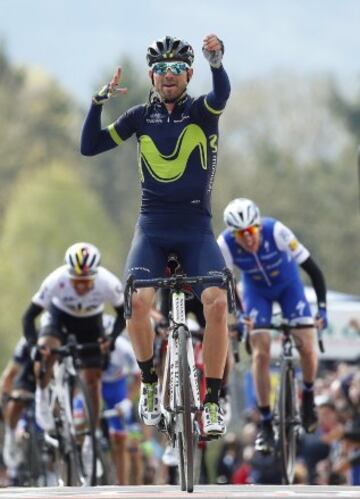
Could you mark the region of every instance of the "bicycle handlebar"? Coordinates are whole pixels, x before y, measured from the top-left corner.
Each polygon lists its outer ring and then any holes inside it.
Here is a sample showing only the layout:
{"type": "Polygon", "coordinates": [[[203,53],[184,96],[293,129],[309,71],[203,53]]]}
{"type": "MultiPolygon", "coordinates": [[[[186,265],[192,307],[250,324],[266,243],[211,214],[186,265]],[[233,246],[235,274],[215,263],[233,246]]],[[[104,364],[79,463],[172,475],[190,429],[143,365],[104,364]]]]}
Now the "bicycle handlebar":
{"type": "Polygon", "coordinates": [[[323,329],[319,328],[314,324],[299,324],[291,325],[287,320],[283,320],[278,324],[272,324],[264,329],[271,329],[276,330],[282,332],[286,335],[288,335],[292,329],[309,329],[315,327],[317,332],[318,347],[321,353],[325,352],[324,342],[322,337],[323,333],[323,329]]]}
{"type": "MultiPolygon", "coordinates": [[[[302,329],[309,329],[315,327],[317,332],[318,347],[321,353],[325,353],[325,348],[323,338],[323,332],[324,330],[320,328],[313,324],[299,324],[291,325],[286,319],[282,319],[279,323],[272,322],[271,324],[259,327],[259,329],[274,330],[279,331],[288,336],[291,330],[302,329]]],[[[252,353],[249,336],[250,336],[250,330],[245,326],[245,342],[246,350],[249,355],[252,353]]]]}
{"type": "Polygon", "coordinates": [[[235,288],[231,271],[229,269],[225,268],[222,272],[211,276],[187,276],[183,274],[175,275],[170,277],[147,279],[136,279],[131,274],[127,280],[124,293],[125,297],[125,318],[130,320],[132,313],[132,295],[137,289],[144,288],[168,288],[177,291],[183,291],[186,285],[211,285],[219,287],[227,287],[228,307],[230,314],[235,310],[235,288]]]}
{"type": "MultiPolygon", "coordinates": [[[[65,357],[72,356],[76,360],[77,353],[84,352],[101,353],[101,351],[99,343],[95,342],[86,343],[82,344],[78,344],[75,337],[73,335],[69,335],[67,344],[54,348],[50,348],[50,355],[57,355],[62,358],[67,358],[65,357]]],[[[37,351],[40,355],[40,379],[42,379],[46,372],[46,364],[45,357],[41,354],[41,350],[45,347],[37,345],[37,351]]]]}
{"type": "Polygon", "coordinates": [[[77,344],[66,344],[62,346],[55,348],[50,349],[51,354],[55,354],[60,356],[64,358],[72,355],[79,352],[85,352],[100,353],[100,347],[99,343],[91,342],[93,343],[77,344]]]}

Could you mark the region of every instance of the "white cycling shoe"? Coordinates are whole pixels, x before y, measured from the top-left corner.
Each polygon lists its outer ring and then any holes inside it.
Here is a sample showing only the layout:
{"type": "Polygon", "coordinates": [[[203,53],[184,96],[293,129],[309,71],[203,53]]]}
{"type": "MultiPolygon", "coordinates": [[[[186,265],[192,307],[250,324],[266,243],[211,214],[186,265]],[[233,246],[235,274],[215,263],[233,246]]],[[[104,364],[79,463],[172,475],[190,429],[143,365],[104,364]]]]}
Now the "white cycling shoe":
{"type": "Polygon", "coordinates": [[[160,388],[158,382],[153,383],[141,383],[141,391],[139,405],[139,416],[146,426],[147,425],[154,426],[158,424],[161,418],[160,401],[160,388]]]}
{"type": "Polygon", "coordinates": [[[203,431],[206,436],[212,436],[216,437],[219,436],[223,436],[226,432],[226,427],[223,416],[222,412],[218,404],[209,402],[204,404],[203,417],[203,431]]]}
{"type": "Polygon", "coordinates": [[[170,445],[167,445],[164,452],[162,456],[162,462],[167,466],[178,466],[179,463],[177,449],[170,445]]]}

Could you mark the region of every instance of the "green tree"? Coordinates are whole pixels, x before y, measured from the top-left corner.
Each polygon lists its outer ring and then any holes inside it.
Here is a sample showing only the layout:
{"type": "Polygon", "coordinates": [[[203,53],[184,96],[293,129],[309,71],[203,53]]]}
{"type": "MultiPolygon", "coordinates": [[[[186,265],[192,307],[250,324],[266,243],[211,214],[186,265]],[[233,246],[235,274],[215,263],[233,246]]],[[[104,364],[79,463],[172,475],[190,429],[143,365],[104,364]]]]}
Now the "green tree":
{"type": "Polygon", "coordinates": [[[0,175],[2,188],[0,195],[0,214],[4,210],[8,202],[8,196],[12,186],[20,172],[24,169],[29,170],[47,164],[55,158],[61,158],[65,162],[73,162],[79,155],[79,132],[81,124],[79,108],[52,78],[37,69],[18,68],[10,64],[4,47],[0,47],[0,127],[2,136],[0,143],[0,175]]]}
{"type": "Polygon", "coordinates": [[[0,335],[3,347],[0,358],[0,362],[4,363],[10,354],[10,350],[21,333],[21,316],[42,281],[50,272],[63,263],[65,249],[74,242],[84,240],[96,244],[102,252],[104,265],[118,275],[122,271],[124,253],[121,248],[119,234],[106,212],[97,194],[88,187],[74,167],[65,165],[59,161],[30,172],[24,172],[18,179],[11,193],[9,205],[6,212],[0,244],[1,265],[0,278],[4,290],[0,299],[0,335]]]}

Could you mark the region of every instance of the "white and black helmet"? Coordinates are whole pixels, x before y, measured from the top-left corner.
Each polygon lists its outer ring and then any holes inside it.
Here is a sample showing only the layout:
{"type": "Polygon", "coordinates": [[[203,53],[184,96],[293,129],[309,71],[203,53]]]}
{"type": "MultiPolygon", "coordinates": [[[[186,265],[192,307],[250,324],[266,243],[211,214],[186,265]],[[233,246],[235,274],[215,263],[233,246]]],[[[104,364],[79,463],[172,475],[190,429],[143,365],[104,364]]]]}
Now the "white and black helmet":
{"type": "Polygon", "coordinates": [[[236,198],[230,202],[227,206],[224,211],[224,222],[229,228],[242,230],[252,226],[261,224],[261,218],[259,209],[255,203],[249,199],[245,198],[236,198]]]}
{"type": "Polygon", "coordinates": [[[77,277],[90,277],[95,274],[100,263],[101,257],[100,251],[92,244],[85,242],[80,242],[74,244],[67,249],[65,256],[65,262],[67,265],[70,274],[77,277]]]}
{"type": "Polygon", "coordinates": [[[162,61],[181,61],[185,62],[190,66],[192,65],[194,58],[194,52],[192,47],[187,41],[171,36],[166,36],[163,38],[155,41],[147,48],[146,59],[149,66],[162,61]]]}

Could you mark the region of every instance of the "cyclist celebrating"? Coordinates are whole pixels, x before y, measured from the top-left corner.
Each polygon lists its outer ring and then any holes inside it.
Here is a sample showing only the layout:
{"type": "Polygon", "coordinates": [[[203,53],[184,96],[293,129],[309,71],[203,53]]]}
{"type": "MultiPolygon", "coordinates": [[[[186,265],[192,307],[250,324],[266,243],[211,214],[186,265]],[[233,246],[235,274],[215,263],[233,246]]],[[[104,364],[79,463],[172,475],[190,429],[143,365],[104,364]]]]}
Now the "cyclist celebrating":
{"type": "MultiPolygon", "coordinates": [[[[44,280],[23,317],[24,334],[28,342],[33,345],[37,342],[38,348],[47,360],[47,372],[40,378],[40,363],[35,361],[35,372],[37,380],[37,385],[35,394],[37,423],[44,429],[49,431],[53,429],[54,423],[49,405],[49,392],[47,387],[51,376],[54,359],[50,354],[50,349],[57,348],[64,342],[68,334],[74,334],[79,344],[99,341],[101,348],[105,350],[111,346],[111,342],[103,340],[104,332],[102,318],[105,302],[110,302],[117,313],[111,337],[112,343],[125,326],[122,284],[115,275],[100,265],[101,256],[99,251],[94,245],[87,243],[75,243],[67,249],[65,256],[65,264],[54,271],[44,280]],[[39,339],[35,325],[35,319],[45,309],[49,311],[49,319],[46,325],[40,328],[39,339]]],[[[101,368],[101,353],[79,352],[82,365],[82,376],[87,384],[94,407],[97,422],[99,417],[101,368]]]]}
{"type": "Polygon", "coordinates": [[[270,406],[270,341],[269,328],[271,321],[273,302],[279,302],[284,318],[297,328],[292,331],[300,356],[300,360],[303,376],[302,423],[306,432],[314,432],[317,422],[317,417],[314,407],[313,385],[317,369],[317,355],[314,348],[314,324],[299,273],[298,265],[309,275],[317,297],[319,327],[327,328],[326,295],[326,286],[322,272],[311,256],[309,252],[296,238],[292,231],[279,221],[272,218],[261,218],[259,209],[253,201],[245,198],[238,198],[230,202],[223,213],[227,229],[217,238],[228,268],[238,267],[241,271],[243,287],[243,300],[245,316],[250,318],[239,317],[238,330],[243,330],[244,322],[250,322],[252,326],[250,339],[252,348],[252,367],[259,411],[261,415],[261,427],[255,443],[256,449],[266,453],[272,451],[274,439],[270,406]]]}
{"type": "MultiPolygon", "coordinates": [[[[116,71],[111,81],[94,97],[82,131],[81,150],[84,155],[91,156],[116,147],[135,133],[138,143],[140,173],[142,188],[142,207],[125,268],[125,276],[133,275],[137,279],[163,277],[168,253],[175,250],[179,255],[185,272],[189,275],[207,275],[223,271],[224,261],[211,228],[210,198],[215,174],[218,146],[218,122],[230,93],[230,84],[222,63],[224,44],[212,33],[203,39],[203,52],[211,67],[213,88],[207,95],[194,99],[187,94],[187,86],[193,75],[192,65],[194,58],[193,48],[186,41],[170,36],[155,41],[147,50],[146,57],[153,86],[148,104],[135,106],[123,114],[107,128],[101,129],[102,103],[118,93],[123,94],[128,90],[120,87],[121,67],[116,71]]],[[[204,349],[207,389],[204,407],[204,431],[208,434],[224,434],[225,426],[218,404],[218,397],[227,353],[226,292],[213,286],[196,290],[203,303],[206,322],[204,349]]],[[[147,425],[156,425],[160,419],[159,386],[153,363],[153,332],[149,319],[155,291],[151,288],[144,288],[133,294],[133,316],[128,322],[128,329],[142,374],[139,414],[147,425]]]]}

